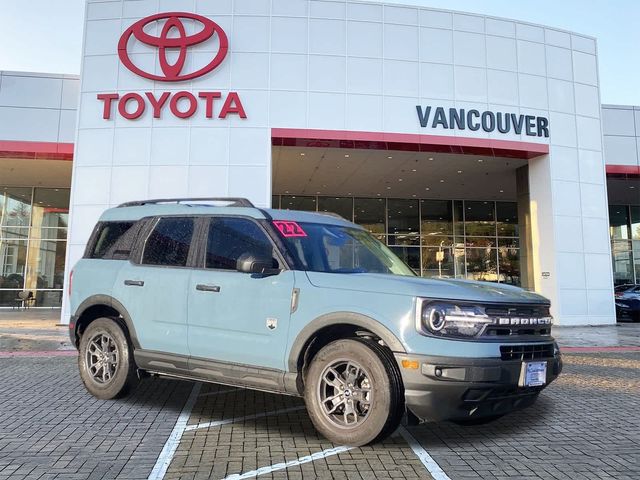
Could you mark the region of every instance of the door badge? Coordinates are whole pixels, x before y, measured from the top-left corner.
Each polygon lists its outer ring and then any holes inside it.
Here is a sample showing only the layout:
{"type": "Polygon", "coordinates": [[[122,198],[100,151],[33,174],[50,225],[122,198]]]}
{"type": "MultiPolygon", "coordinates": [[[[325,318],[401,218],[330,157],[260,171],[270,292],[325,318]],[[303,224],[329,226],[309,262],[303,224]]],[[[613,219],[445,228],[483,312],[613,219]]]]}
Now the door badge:
{"type": "Polygon", "coordinates": [[[269,330],[273,330],[277,328],[277,324],[278,320],[275,318],[267,318],[266,321],[266,325],[269,330]]]}

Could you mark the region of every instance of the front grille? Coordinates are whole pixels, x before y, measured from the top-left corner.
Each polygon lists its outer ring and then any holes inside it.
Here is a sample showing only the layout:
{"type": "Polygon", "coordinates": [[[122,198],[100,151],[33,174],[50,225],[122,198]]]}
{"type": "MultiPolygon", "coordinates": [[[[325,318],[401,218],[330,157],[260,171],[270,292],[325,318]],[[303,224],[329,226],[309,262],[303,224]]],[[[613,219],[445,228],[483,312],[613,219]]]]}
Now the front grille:
{"type": "Polygon", "coordinates": [[[489,316],[498,317],[510,316],[515,317],[544,317],[549,316],[549,305],[529,305],[525,304],[521,305],[513,304],[515,305],[493,305],[485,307],[485,311],[489,316]]]}
{"type": "Polygon", "coordinates": [[[501,355],[501,359],[506,361],[513,360],[532,360],[553,357],[554,351],[553,343],[546,344],[518,345],[508,345],[500,347],[501,355]]]}
{"type": "Polygon", "coordinates": [[[518,324],[498,324],[497,320],[495,324],[488,325],[482,335],[492,337],[499,336],[531,335],[540,336],[549,336],[551,333],[551,324],[538,324],[536,319],[550,318],[549,306],[542,304],[506,304],[504,305],[490,305],[485,307],[486,314],[494,319],[505,319],[509,322],[514,321],[518,324]]]}

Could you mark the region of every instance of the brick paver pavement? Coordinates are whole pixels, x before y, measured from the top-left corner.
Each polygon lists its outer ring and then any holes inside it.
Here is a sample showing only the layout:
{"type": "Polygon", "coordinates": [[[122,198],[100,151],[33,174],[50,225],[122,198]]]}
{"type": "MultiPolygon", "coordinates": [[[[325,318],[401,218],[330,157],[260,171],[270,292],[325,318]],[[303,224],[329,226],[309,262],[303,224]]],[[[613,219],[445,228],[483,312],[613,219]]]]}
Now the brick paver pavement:
{"type": "MultiPolygon", "coordinates": [[[[565,355],[565,370],[559,380],[543,392],[536,406],[510,415],[490,425],[463,428],[448,422],[407,428],[451,478],[503,478],[588,479],[593,478],[640,479],[640,352],[614,353],[582,353],[565,355]]],[[[45,479],[147,479],[193,387],[193,383],[164,379],[146,379],[131,397],[115,401],[100,401],[87,394],[79,381],[75,357],[31,358],[0,358],[0,480],[45,479]]],[[[214,385],[203,385],[184,434],[166,474],[165,479],[219,479],[291,460],[336,447],[315,433],[300,399],[214,385]],[[193,425],[252,416],[283,409],[287,412],[193,430],[193,425]]],[[[355,449],[257,477],[261,478],[339,478],[343,479],[406,478],[431,478],[403,437],[395,436],[380,444],[355,449]]]]}

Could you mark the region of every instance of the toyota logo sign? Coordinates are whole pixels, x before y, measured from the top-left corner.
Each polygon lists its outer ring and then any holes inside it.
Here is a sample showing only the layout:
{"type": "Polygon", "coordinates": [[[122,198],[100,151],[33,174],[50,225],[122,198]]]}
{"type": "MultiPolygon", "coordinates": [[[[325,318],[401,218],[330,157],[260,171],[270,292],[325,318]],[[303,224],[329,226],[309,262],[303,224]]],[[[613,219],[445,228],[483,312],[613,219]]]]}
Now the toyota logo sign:
{"type": "Polygon", "coordinates": [[[184,81],[196,78],[211,72],[224,60],[228,50],[228,39],[224,31],[218,24],[207,18],[197,14],[182,12],[171,12],[151,15],[136,22],[123,32],[118,44],[118,54],[121,61],[129,70],[142,77],[153,80],[168,82],[184,81]],[[132,36],[140,42],[158,49],[159,61],[162,75],[144,71],[134,64],[131,59],[128,50],[129,41],[132,36]],[[188,73],[182,73],[187,57],[188,48],[205,42],[215,35],[219,38],[219,48],[211,62],[199,69],[188,73]],[[203,27],[193,35],[187,35],[184,23],[185,20],[194,20],[203,27]],[[155,23],[160,23],[164,19],[159,36],[154,36],[144,31],[146,27],[155,23]],[[168,50],[177,52],[177,58],[174,63],[170,63],[167,57],[168,50]]]}

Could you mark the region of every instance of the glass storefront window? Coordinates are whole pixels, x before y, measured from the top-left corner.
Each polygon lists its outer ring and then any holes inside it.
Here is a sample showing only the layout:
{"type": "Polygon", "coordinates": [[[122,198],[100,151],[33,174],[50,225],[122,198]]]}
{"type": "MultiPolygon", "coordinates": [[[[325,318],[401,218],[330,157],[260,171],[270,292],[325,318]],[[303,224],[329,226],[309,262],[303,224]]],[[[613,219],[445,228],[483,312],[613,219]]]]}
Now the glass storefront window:
{"type": "Polygon", "coordinates": [[[316,208],[317,202],[316,197],[308,196],[290,196],[281,196],[281,208],[288,210],[314,211],[318,210],[316,208]]]}
{"type": "Polygon", "coordinates": [[[449,246],[453,245],[454,241],[453,242],[453,237],[446,237],[431,235],[422,235],[422,245],[427,246],[449,246]]]}
{"type": "Polygon", "coordinates": [[[616,285],[630,283],[634,283],[634,269],[632,253],[632,243],[627,240],[614,240],[612,243],[612,257],[613,261],[614,283],[616,285]]]}
{"type": "Polygon", "coordinates": [[[398,199],[387,199],[388,228],[388,233],[393,234],[420,233],[419,205],[418,200],[398,199]]]}
{"type": "Polygon", "coordinates": [[[64,265],[66,249],[66,242],[62,241],[51,241],[43,240],[39,241],[34,239],[29,243],[27,274],[25,286],[27,290],[42,289],[62,289],[64,278],[64,265]]]}
{"type": "MultiPolygon", "coordinates": [[[[634,240],[640,240],[640,206],[630,206],[631,234],[631,238],[634,240]]],[[[640,251],[636,250],[634,246],[634,251],[638,251],[638,254],[640,254],[640,251]]]]}
{"type": "Polygon", "coordinates": [[[465,235],[470,236],[487,236],[496,237],[495,206],[494,202],[464,201],[465,208],[464,212],[465,216],[465,235]]]}
{"type": "Polygon", "coordinates": [[[632,243],[634,261],[635,279],[635,283],[640,283],[640,240],[634,240],[632,243]]]}
{"type": "Polygon", "coordinates": [[[467,278],[472,280],[496,282],[498,281],[497,263],[497,249],[493,248],[466,248],[466,271],[467,278]]]}
{"type": "Polygon", "coordinates": [[[407,235],[388,235],[387,238],[388,245],[416,245],[416,246],[420,245],[420,236],[417,234],[409,234],[407,235]]]}
{"type": "Polygon", "coordinates": [[[69,189],[58,188],[0,187],[0,306],[14,306],[20,303],[17,299],[20,292],[25,291],[30,292],[34,300],[31,306],[52,307],[60,307],[62,298],[69,202],[69,189]]]}
{"type": "Polygon", "coordinates": [[[463,237],[465,233],[464,230],[464,205],[463,201],[453,201],[453,209],[454,231],[454,235],[457,237],[463,237]]]}
{"type": "Polygon", "coordinates": [[[505,283],[518,286],[521,284],[520,277],[520,259],[519,250],[520,249],[506,246],[498,247],[499,282],[505,283]]]}
{"type": "Polygon", "coordinates": [[[465,237],[465,245],[468,247],[478,248],[483,247],[496,247],[496,238],[484,237],[465,237]]]}
{"type": "Polygon", "coordinates": [[[519,234],[517,226],[517,203],[510,202],[410,199],[328,197],[318,197],[283,195],[274,195],[273,204],[292,209],[313,210],[318,206],[318,211],[335,212],[347,218],[352,208],[354,221],[371,232],[382,242],[390,246],[418,274],[431,277],[451,277],[520,284],[520,265],[519,234]],[[440,261],[439,251],[444,252],[440,261]]]}
{"type": "Polygon", "coordinates": [[[451,278],[455,276],[454,257],[452,246],[444,247],[441,248],[437,247],[422,247],[422,276],[427,277],[434,277],[451,278]]]}
{"type": "Polygon", "coordinates": [[[424,235],[451,235],[453,232],[453,217],[452,202],[447,200],[420,200],[421,212],[421,233],[424,235]]]}
{"type": "Polygon", "coordinates": [[[390,249],[412,269],[416,274],[420,274],[420,247],[398,246],[391,246],[390,249]]]}
{"type": "Polygon", "coordinates": [[[496,202],[497,232],[498,236],[512,237],[516,237],[519,235],[518,230],[518,217],[517,204],[510,202],[496,202]]]}
{"type": "Polygon", "coordinates": [[[611,205],[609,207],[610,231],[611,238],[615,240],[626,240],[630,238],[629,231],[629,218],[627,206],[611,205]]]}
{"type": "Polygon", "coordinates": [[[0,225],[4,226],[19,227],[29,227],[30,223],[31,209],[32,189],[30,188],[0,187],[0,225]]]}
{"type": "Polygon", "coordinates": [[[318,197],[318,212],[330,212],[338,214],[347,220],[352,222],[353,216],[353,199],[349,197],[318,197]]]}
{"type": "Polygon", "coordinates": [[[0,240],[0,288],[22,288],[24,280],[27,251],[27,241],[21,240],[6,240],[0,240]]]}
{"type": "Polygon", "coordinates": [[[354,203],[354,222],[362,226],[372,233],[386,233],[385,222],[385,199],[379,198],[355,198],[354,203]]]}

